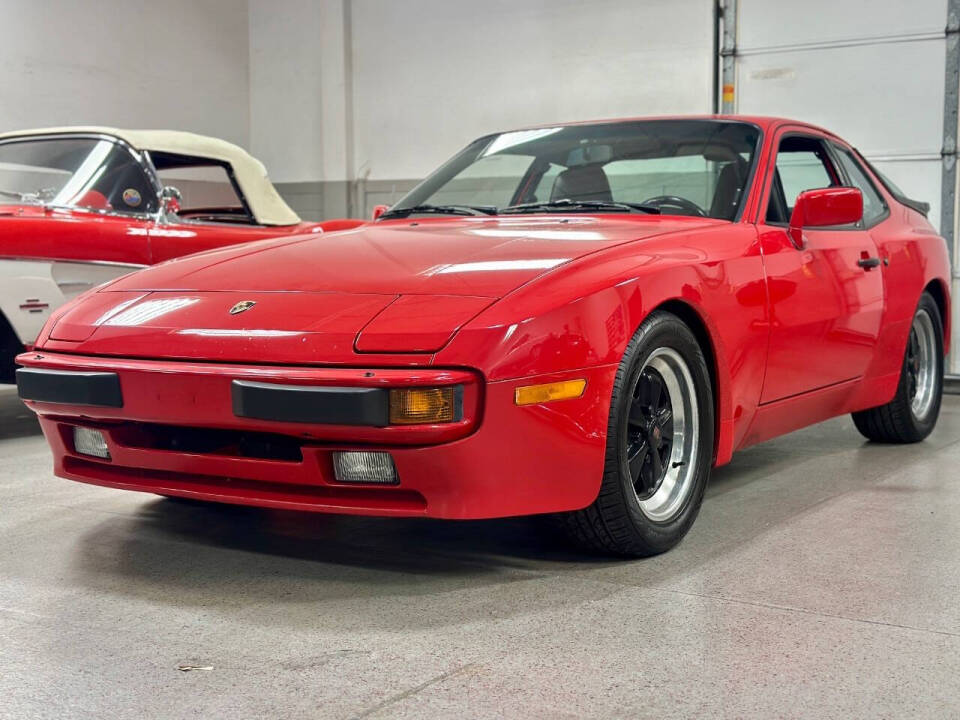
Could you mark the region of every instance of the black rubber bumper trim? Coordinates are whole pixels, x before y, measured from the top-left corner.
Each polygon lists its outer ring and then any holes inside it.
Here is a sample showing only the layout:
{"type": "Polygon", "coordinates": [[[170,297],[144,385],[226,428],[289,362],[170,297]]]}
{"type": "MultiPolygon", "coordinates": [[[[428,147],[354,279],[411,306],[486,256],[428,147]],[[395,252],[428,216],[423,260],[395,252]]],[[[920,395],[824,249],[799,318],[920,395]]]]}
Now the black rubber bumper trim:
{"type": "Polygon", "coordinates": [[[237,380],[233,380],[231,390],[234,415],[238,417],[285,422],[382,427],[387,426],[389,421],[389,397],[387,389],[367,388],[287,385],[237,380]]]}
{"type": "Polygon", "coordinates": [[[948,394],[955,394],[960,395],[960,375],[955,375],[947,374],[944,379],[944,392],[948,394]]]}
{"type": "Polygon", "coordinates": [[[19,397],[24,400],[49,403],[119,408],[124,406],[118,374],[110,372],[65,371],[34,368],[20,368],[15,372],[19,397]]]}

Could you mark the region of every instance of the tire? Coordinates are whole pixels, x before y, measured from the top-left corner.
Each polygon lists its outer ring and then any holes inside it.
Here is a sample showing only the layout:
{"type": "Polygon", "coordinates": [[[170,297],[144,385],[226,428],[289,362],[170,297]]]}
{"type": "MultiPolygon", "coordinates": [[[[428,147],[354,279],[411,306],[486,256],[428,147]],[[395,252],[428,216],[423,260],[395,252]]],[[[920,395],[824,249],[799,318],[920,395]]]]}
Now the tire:
{"type": "Polygon", "coordinates": [[[861,434],[871,441],[883,443],[915,443],[923,440],[932,432],[938,420],[942,397],[944,365],[944,337],[942,321],[938,306],[930,294],[925,292],[921,297],[912,324],[896,393],[893,399],[885,405],[852,414],[855,425],[861,434]]]}
{"type": "Polygon", "coordinates": [[[213,501],[192,498],[176,495],[171,495],[163,493],[152,493],[155,495],[171,503],[181,505],[210,505],[213,501]]]}
{"type": "Polygon", "coordinates": [[[563,529],[580,546],[607,554],[636,557],[656,555],[674,547],[690,529],[699,511],[712,466],[714,434],[714,406],[709,372],[701,349],[691,330],[675,314],[657,310],[645,320],[628,345],[615,377],[608,426],[604,473],[597,499],[587,508],[557,516],[563,529]]]}
{"type": "Polygon", "coordinates": [[[0,384],[10,384],[16,382],[15,373],[16,366],[14,360],[16,356],[23,352],[24,348],[9,322],[4,315],[0,312],[0,384]]]}

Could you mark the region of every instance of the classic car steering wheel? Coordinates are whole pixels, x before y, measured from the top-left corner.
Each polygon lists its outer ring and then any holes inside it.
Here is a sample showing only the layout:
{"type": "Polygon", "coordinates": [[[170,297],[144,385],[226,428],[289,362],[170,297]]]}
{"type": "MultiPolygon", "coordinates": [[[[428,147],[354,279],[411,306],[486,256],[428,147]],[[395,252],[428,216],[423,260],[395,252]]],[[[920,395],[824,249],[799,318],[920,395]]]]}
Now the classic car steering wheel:
{"type": "Polygon", "coordinates": [[[674,195],[660,195],[642,201],[641,205],[651,205],[655,207],[673,207],[688,211],[691,214],[701,217],[708,217],[708,213],[702,208],[694,202],[685,198],[674,195]]]}

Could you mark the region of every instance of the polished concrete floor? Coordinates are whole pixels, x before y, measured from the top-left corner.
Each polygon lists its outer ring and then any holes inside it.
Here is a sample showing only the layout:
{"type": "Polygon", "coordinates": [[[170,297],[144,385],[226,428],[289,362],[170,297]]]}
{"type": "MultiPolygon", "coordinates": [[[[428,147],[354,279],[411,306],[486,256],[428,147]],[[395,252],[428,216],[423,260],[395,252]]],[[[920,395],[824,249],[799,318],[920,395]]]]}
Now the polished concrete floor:
{"type": "Polygon", "coordinates": [[[34,421],[7,388],[0,395],[0,718],[499,717],[960,717],[960,397],[946,398],[939,428],[927,442],[906,448],[864,444],[848,418],[838,419],[749,450],[714,475],[699,522],[679,548],[659,558],[627,562],[591,558],[561,549],[538,523],[519,520],[467,523],[358,519],[190,504],[71,483],[51,477],[48,451],[34,421]],[[180,664],[210,668],[182,672],[180,664]]]}

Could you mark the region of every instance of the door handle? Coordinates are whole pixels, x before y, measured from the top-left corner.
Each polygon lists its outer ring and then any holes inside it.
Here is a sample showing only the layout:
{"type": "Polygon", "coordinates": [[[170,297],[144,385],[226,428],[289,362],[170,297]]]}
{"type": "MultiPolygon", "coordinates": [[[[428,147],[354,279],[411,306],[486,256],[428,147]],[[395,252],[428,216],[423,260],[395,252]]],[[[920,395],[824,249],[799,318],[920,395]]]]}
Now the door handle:
{"type": "Polygon", "coordinates": [[[867,257],[857,260],[858,267],[859,266],[865,270],[868,270],[878,266],[881,264],[881,259],[877,257],[867,257]]]}

